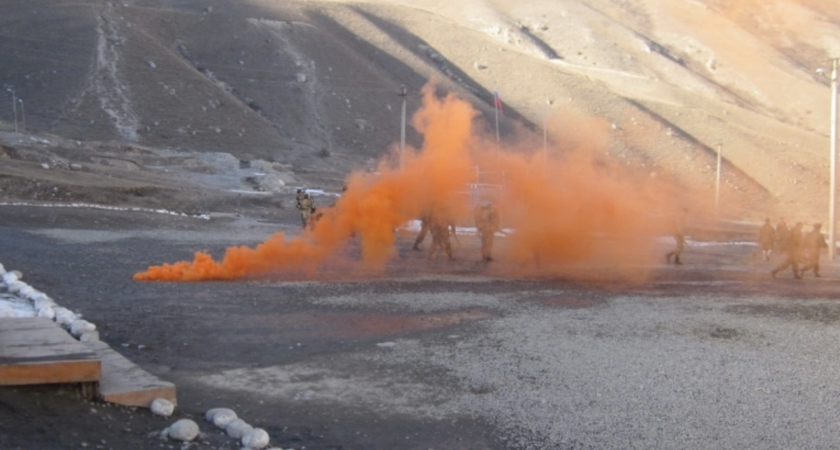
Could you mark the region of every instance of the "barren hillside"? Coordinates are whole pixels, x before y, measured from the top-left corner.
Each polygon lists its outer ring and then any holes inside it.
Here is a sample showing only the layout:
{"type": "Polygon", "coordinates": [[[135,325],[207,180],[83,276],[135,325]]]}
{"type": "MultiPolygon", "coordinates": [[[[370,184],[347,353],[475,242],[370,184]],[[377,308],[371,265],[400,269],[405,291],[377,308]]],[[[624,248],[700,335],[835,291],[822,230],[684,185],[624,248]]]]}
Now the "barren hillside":
{"type": "MultiPolygon", "coordinates": [[[[156,178],[162,168],[216,188],[282,191],[297,185],[338,189],[349,171],[367,168],[398,145],[400,133],[401,86],[406,86],[408,115],[419,107],[421,87],[432,79],[441,92],[452,92],[470,102],[481,114],[476,124],[490,135],[494,134],[494,84],[505,106],[499,129],[505,151],[542,152],[544,127],[548,128],[548,153],[560,156],[578,137],[565,117],[582,115],[603,122],[602,135],[584,137],[603,143],[602,154],[653,177],[673,177],[687,190],[713,201],[717,150],[723,152],[721,206],[733,216],[753,218],[782,214],[802,220],[825,220],[828,192],[830,90],[828,78],[816,71],[840,53],[840,12],[828,2],[813,0],[738,1],[604,0],[529,1],[473,0],[268,1],[148,0],[104,1],[20,0],[0,4],[0,82],[4,87],[0,119],[4,148],[0,153],[1,199],[43,199],[45,192],[20,186],[38,182],[37,168],[24,172],[11,159],[68,167],[75,162],[85,167],[81,174],[109,169],[134,173],[158,194],[172,188],[156,178]]],[[[44,186],[58,189],[85,184],[80,179],[59,180],[53,175],[44,186]]],[[[409,129],[408,145],[419,146],[422,136],[409,129]]]]}

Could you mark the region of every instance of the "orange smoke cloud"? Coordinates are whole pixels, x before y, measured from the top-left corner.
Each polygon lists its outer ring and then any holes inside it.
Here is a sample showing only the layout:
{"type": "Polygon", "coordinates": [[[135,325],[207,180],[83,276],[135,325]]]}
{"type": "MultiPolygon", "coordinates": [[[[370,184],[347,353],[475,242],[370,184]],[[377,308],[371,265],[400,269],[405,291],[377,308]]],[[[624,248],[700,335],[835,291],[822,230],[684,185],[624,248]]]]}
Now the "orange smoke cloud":
{"type": "Polygon", "coordinates": [[[346,190],[333,207],[323,209],[324,215],[312,229],[290,238],[279,232],[254,248],[240,246],[228,248],[219,262],[205,252],[197,252],[193,260],[153,266],[135,275],[134,280],[187,281],[236,279],[287,270],[315,270],[330,258],[335,258],[354,235],[360,237],[363,263],[370,269],[380,270],[395,257],[398,235],[395,230],[429,210],[451,217],[460,226],[472,226],[472,209],[476,202],[493,199],[500,207],[503,227],[512,230],[498,247],[496,260],[520,263],[517,267],[533,267],[540,271],[559,271],[571,263],[596,262],[619,267],[637,266],[651,258],[650,239],[668,227],[654,217],[672,207],[665,195],[668,191],[646,179],[632,175],[623,168],[593,156],[609,144],[604,122],[583,118],[563,119],[563,140],[563,152],[509,148],[498,151],[495,140],[487,140],[473,129],[477,113],[468,103],[451,94],[438,98],[431,83],[423,89],[423,107],[415,114],[412,124],[425,138],[421,149],[407,148],[403,169],[393,167],[386,157],[380,162],[376,176],[355,172],[348,177],[346,190]]]}

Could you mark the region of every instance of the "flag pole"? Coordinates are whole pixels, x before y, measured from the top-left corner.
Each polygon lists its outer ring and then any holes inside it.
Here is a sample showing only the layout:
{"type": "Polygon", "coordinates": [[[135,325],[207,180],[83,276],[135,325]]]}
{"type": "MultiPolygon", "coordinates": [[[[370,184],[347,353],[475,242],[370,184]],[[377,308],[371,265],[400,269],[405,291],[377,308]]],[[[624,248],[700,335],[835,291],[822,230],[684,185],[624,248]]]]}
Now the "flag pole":
{"type": "Polygon", "coordinates": [[[499,108],[498,93],[496,84],[494,82],[494,101],[495,121],[496,133],[497,149],[497,153],[500,149],[500,142],[499,119],[499,108]]]}

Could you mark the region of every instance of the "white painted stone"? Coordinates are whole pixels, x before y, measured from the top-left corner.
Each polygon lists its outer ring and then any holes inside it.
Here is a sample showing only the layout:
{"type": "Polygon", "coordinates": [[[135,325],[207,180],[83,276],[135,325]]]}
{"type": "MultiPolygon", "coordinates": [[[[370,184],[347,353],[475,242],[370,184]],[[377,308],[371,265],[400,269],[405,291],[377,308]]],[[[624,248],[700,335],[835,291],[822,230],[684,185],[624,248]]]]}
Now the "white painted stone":
{"type": "Polygon", "coordinates": [[[268,445],[269,441],[269,436],[267,432],[263,429],[259,428],[254,428],[243,436],[241,440],[242,446],[249,449],[263,449],[268,445]]]}
{"type": "Polygon", "coordinates": [[[183,441],[193,441],[199,434],[199,427],[195,422],[189,419],[181,419],[171,425],[168,432],[168,436],[172,439],[183,441]]]}
{"type": "Polygon", "coordinates": [[[95,342],[100,340],[98,331],[94,330],[95,331],[91,331],[85,332],[78,336],[78,340],[83,343],[90,342],[95,342]]]}
{"type": "Polygon", "coordinates": [[[221,429],[225,429],[230,422],[238,418],[235,412],[229,409],[224,408],[220,408],[213,416],[211,420],[215,426],[221,429]]]}
{"type": "Polygon", "coordinates": [[[225,431],[227,435],[235,439],[240,439],[247,433],[253,430],[253,427],[245,422],[244,420],[238,418],[233,420],[225,427],[225,431]]]}
{"type": "Polygon", "coordinates": [[[78,319],[73,321],[70,325],[70,332],[73,336],[78,338],[80,335],[86,332],[91,332],[96,330],[96,326],[94,324],[83,319],[78,319]]]}
{"type": "Polygon", "coordinates": [[[157,415],[166,417],[171,416],[174,411],[175,406],[172,402],[166,399],[162,398],[156,398],[150,405],[150,409],[152,413],[157,415]]]}
{"type": "Polygon", "coordinates": [[[55,315],[55,321],[60,325],[66,327],[70,327],[73,321],[77,320],[79,317],[74,313],[66,308],[60,306],[55,308],[54,307],[55,315]]]}

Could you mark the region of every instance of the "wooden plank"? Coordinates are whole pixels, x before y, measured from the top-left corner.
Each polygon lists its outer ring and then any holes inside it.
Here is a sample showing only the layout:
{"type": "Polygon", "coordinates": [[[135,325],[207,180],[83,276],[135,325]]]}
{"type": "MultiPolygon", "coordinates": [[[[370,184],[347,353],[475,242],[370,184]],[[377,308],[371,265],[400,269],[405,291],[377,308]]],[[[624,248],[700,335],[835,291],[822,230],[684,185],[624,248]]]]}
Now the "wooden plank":
{"type": "Polygon", "coordinates": [[[176,390],[174,383],[161,380],[130,361],[104,343],[99,341],[84,343],[90,348],[102,359],[102,374],[99,384],[99,396],[103,401],[129,406],[149,407],[152,401],[157,398],[164,398],[177,405],[176,390]]]}
{"type": "Polygon", "coordinates": [[[95,382],[101,379],[101,364],[99,360],[82,362],[66,361],[53,364],[26,364],[0,365],[0,385],[8,386],[19,385],[76,383],[89,382],[95,382]]]}
{"type": "Polygon", "coordinates": [[[101,378],[101,361],[97,354],[79,342],[52,320],[45,318],[5,318],[0,321],[0,385],[17,385],[63,383],[77,383],[97,381],[101,378]]]}

